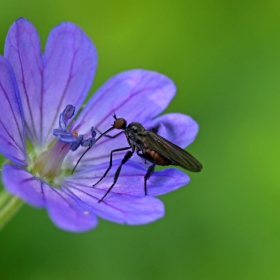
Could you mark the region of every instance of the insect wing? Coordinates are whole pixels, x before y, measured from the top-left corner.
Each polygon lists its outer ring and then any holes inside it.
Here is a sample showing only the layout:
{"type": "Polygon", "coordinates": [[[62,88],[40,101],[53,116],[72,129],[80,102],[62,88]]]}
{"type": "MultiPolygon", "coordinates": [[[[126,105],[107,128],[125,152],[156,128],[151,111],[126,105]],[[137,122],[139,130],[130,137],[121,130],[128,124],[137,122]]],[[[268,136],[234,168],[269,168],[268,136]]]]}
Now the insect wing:
{"type": "Polygon", "coordinates": [[[201,171],[202,167],[202,166],[198,160],[197,160],[190,154],[183,149],[164,138],[155,133],[151,131],[145,131],[147,132],[146,141],[150,148],[169,160],[176,165],[180,166],[187,170],[195,172],[197,172],[201,171]]]}

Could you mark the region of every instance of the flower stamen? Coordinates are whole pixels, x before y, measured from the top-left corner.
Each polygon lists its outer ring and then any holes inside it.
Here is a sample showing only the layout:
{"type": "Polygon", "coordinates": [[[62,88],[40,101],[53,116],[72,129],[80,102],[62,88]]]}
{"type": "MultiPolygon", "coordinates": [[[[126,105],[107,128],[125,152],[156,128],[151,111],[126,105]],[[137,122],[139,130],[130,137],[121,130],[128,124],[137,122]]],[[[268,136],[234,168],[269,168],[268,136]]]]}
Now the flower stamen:
{"type": "Polygon", "coordinates": [[[83,122],[79,124],[73,128],[73,122],[67,130],[68,121],[74,116],[75,107],[71,105],[67,105],[63,112],[60,114],[59,121],[59,128],[53,130],[53,134],[58,139],[52,147],[46,151],[45,151],[35,160],[34,165],[34,170],[40,174],[40,175],[50,179],[52,179],[59,175],[61,170],[62,164],[66,156],[70,150],[75,151],[77,150],[79,146],[90,147],[94,145],[96,133],[93,128],[90,129],[92,130],[84,135],[78,135],[77,129],[81,127],[85,123],[83,122]],[[89,135],[92,135],[86,139],[83,139],[89,135]]]}

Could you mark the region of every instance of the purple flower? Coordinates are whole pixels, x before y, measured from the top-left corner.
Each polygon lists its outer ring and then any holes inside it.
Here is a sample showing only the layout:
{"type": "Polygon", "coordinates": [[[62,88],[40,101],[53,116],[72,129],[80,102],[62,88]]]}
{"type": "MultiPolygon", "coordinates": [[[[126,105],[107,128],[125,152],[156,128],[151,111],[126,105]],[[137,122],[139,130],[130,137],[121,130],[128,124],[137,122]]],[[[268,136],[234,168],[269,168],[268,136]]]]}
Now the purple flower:
{"type": "Polygon", "coordinates": [[[79,27],[71,23],[63,23],[54,28],[49,35],[43,56],[41,52],[39,38],[36,30],[32,24],[24,19],[20,19],[11,26],[6,39],[4,57],[0,56],[0,152],[9,160],[3,165],[2,180],[6,189],[34,207],[46,207],[50,217],[57,226],[66,230],[78,232],[88,230],[97,225],[97,216],[114,222],[135,225],[148,223],[164,216],[164,207],[161,201],[154,197],[174,190],[188,183],[190,178],[183,172],[172,167],[153,173],[148,182],[148,196],[144,195],[143,180],[148,166],[137,155],[124,165],[117,184],[102,202],[97,203],[111,184],[115,171],[124,153],[115,154],[112,168],[104,180],[93,188],[92,186],[104,173],[108,166],[110,150],[128,145],[124,135],[112,139],[104,137],[91,148],[80,163],[75,173],[71,176],[71,171],[85,148],[94,144],[95,130],[102,132],[109,128],[113,121],[113,114],[126,118],[129,122],[136,121],[142,123],[146,128],[158,127],[158,133],[181,147],[185,147],[193,141],[198,131],[198,125],[190,117],[175,113],[157,117],[167,106],[175,94],[175,86],[171,80],[159,73],[142,70],[132,70],[121,73],[108,80],[94,95],[86,105],[79,115],[77,113],[84,101],[93,80],[97,63],[96,51],[92,43],[79,27]]]}

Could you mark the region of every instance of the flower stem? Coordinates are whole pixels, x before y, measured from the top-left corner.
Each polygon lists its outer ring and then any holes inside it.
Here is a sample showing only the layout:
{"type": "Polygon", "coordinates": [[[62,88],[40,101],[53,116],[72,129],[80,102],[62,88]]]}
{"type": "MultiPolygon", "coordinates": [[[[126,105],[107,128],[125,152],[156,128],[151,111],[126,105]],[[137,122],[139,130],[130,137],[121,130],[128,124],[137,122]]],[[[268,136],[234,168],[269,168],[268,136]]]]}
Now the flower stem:
{"type": "Polygon", "coordinates": [[[4,227],[7,222],[12,218],[24,203],[24,202],[19,199],[19,198],[12,195],[7,192],[5,191],[7,190],[2,190],[0,194],[0,230],[4,227]]]}

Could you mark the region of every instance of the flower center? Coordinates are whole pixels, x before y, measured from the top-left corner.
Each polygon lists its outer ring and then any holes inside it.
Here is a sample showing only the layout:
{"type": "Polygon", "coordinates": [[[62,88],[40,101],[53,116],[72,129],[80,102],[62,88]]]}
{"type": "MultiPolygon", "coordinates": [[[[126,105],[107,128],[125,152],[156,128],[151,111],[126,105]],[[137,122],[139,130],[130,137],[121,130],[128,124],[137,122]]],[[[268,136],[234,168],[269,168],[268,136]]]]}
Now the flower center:
{"type": "Polygon", "coordinates": [[[65,144],[62,142],[58,140],[51,148],[44,152],[35,160],[34,165],[34,169],[39,172],[41,176],[49,178],[53,178],[59,175],[63,161],[65,157],[68,153],[70,150],[70,146],[69,144],[65,144]]]}
{"type": "Polygon", "coordinates": [[[66,156],[70,150],[75,151],[77,150],[79,146],[90,147],[94,145],[96,133],[92,127],[91,132],[84,135],[78,135],[77,129],[81,127],[84,124],[82,123],[78,125],[73,128],[74,124],[74,120],[67,130],[67,125],[69,121],[73,116],[76,108],[71,105],[67,105],[63,112],[60,114],[59,123],[59,129],[54,129],[53,133],[57,138],[57,140],[53,146],[49,149],[41,154],[34,162],[33,170],[39,173],[41,176],[51,180],[58,176],[61,171],[63,162],[66,156]],[[92,135],[86,139],[85,139],[90,133],[92,135]]]}

